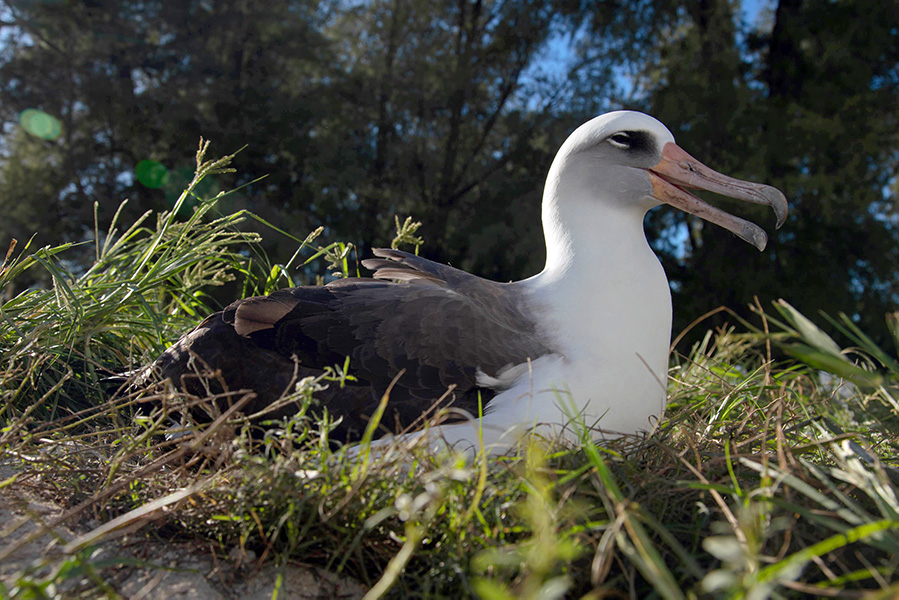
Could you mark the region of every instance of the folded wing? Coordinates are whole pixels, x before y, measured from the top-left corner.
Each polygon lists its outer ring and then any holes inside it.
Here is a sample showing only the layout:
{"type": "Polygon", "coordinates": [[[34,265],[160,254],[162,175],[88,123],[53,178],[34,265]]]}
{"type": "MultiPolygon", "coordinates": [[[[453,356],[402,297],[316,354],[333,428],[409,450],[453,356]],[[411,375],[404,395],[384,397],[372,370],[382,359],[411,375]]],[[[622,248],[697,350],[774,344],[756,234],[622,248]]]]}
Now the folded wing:
{"type": "Polygon", "coordinates": [[[238,300],[209,318],[166,351],[156,363],[163,375],[178,383],[197,360],[217,373],[228,389],[251,389],[258,395],[252,406],[257,409],[278,399],[295,375],[314,374],[349,357],[350,371],[357,381],[343,387],[333,386],[319,399],[331,414],[344,420],[340,434],[350,439],[357,438],[383,394],[394,380],[384,424],[393,431],[405,428],[429,410],[435,400],[447,394],[447,404],[477,415],[479,401],[486,405],[498,389],[483,387],[478,382],[492,379],[505,369],[537,358],[549,352],[513,283],[496,283],[401,251],[380,249],[363,265],[375,271],[374,279],[348,278],[322,286],[306,286],[282,290],[269,295],[238,300]]]}

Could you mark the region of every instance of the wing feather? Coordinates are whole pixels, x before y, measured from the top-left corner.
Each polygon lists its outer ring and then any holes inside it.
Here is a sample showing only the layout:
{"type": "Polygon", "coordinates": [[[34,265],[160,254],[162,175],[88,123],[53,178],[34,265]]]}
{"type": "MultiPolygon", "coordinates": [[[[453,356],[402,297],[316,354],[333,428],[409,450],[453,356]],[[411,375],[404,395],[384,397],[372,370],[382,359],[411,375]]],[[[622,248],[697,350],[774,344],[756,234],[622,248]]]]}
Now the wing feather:
{"type": "Polygon", "coordinates": [[[329,391],[325,403],[332,414],[345,417],[357,430],[391,383],[397,380],[390,397],[395,423],[411,424],[451,389],[450,402],[459,408],[476,414],[479,401],[490,401],[511,366],[526,363],[552,351],[542,338],[516,285],[484,280],[454,268],[396,250],[379,249],[363,264],[375,270],[373,279],[349,278],[321,286],[298,287],[233,302],[218,316],[208,318],[201,329],[185,335],[167,354],[183,356],[200,348],[217,363],[213,366],[227,378],[228,371],[240,372],[239,387],[251,387],[260,393],[260,402],[277,400],[266,396],[273,380],[281,384],[282,375],[271,371],[293,366],[296,358],[304,369],[321,369],[350,359],[350,370],[357,380],[343,404],[339,390],[329,391]],[[242,350],[237,358],[215,350],[217,337],[242,350]],[[365,396],[371,404],[362,407],[365,396]]]}
{"type": "Polygon", "coordinates": [[[226,320],[232,320],[238,332],[274,344],[273,349],[287,356],[295,354],[305,363],[323,367],[348,355],[354,375],[383,387],[405,370],[399,386],[412,396],[437,398],[452,384],[460,394],[477,388],[477,371],[491,376],[511,364],[520,364],[550,352],[512,284],[504,284],[478,278],[463,271],[397,250],[377,249],[374,254],[379,258],[364,261],[366,267],[376,269],[375,279],[343,279],[322,287],[299,287],[237,302],[225,315],[226,320]],[[266,327],[274,331],[273,338],[266,327]]]}

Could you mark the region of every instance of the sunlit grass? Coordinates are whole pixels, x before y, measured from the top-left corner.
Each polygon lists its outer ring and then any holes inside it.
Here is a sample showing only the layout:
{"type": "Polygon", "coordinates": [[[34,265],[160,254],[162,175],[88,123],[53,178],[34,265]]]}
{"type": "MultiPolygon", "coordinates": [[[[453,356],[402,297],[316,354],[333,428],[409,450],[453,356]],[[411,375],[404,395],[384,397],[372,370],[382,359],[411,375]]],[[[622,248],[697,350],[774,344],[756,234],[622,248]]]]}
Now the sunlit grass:
{"type": "MultiPolygon", "coordinates": [[[[305,410],[326,378],[302,381],[291,399],[299,409],[293,418],[268,422],[261,436],[234,410],[169,442],[159,435],[169,424],[145,400],[173,397],[166,385],[120,394],[103,386],[105,375],[142,364],[211,310],[207,289],[235,278],[246,294],[291,284],[291,267],[320,255],[345,274],[349,271],[346,245],[312,246],[313,236],[298,241],[298,253],[285,265],[270,265],[252,251],[257,238],[236,228],[250,213],[216,217],[214,200],[199,203],[190,218],[176,219],[180,206],[119,230],[116,223],[97,238],[95,263],[81,274],[64,267],[68,246],[10,253],[0,270],[0,287],[12,290],[26,269],[44,269],[53,277],[53,288],[21,291],[4,300],[0,317],[0,464],[13,468],[16,476],[0,483],[5,493],[35,493],[63,504],[63,517],[44,524],[53,529],[64,519],[98,518],[100,524],[76,538],[60,540],[63,554],[32,566],[4,582],[0,594],[19,598],[48,596],[64,580],[86,595],[111,594],[110,563],[94,560],[91,549],[124,529],[153,540],[204,539],[222,561],[236,549],[254,563],[310,563],[361,581],[374,597],[384,593],[411,598],[635,598],[894,597],[899,548],[899,503],[897,499],[897,368],[894,356],[872,344],[848,319],[833,320],[853,347],[847,351],[787,304],[757,308],[757,321],[709,334],[686,355],[673,356],[666,420],[648,440],[624,439],[597,446],[586,433],[576,449],[532,438],[509,458],[414,455],[401,465],[373,460],[363,469],[327,444],[328,425],[305,410]],[[853,382],[853,388],[823,384],[822,369],[853,382]]],[[[1,523],[0,561],[16,554],[28,537],[1,523]]],[[[206,161],[200,152],[197,177],[183,199],[204,176],[227,167],[227,161],[206,161]]]]}

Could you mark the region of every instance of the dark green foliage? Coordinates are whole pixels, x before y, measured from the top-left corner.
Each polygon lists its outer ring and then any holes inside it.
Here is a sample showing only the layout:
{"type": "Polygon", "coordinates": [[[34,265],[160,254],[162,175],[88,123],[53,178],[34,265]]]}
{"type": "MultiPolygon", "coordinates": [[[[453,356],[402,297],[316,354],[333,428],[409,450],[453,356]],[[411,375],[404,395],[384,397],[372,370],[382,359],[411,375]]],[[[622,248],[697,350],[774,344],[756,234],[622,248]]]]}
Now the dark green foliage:
{"type": "MultiPolygon", "coordinates": [[[[671,126],[679,143],[699,159],[725,173],[774,185],[784,192],[792,209],[786,225],[770,238],[768,249],[761,255],[733,241],[731,234],[678,213],[657,211],[650,216],[650,228],[661,234],[681,226],[687,240],[675,244],[663,235],[656,244],[670,278],[675,282],[676,331],[718,304],[739,310],[759,295],[764,304],[783,296],[804,312],[847,312],[882,344],[888,339],[882,316],[897,305],[899,246],[894,193],[888,189],[896,177],[899,142],[899,32],[891,25],[899,21],[899,5],[893,2],[871,4],[863,1],[779,0],[772,14],[763,11],[757,24],[742,24],[737,18],[737,4],[724,0],[684,3],[685,9],[655,47],[658,59],[650,73],[646,109],[671,126]]],[[[738,211],[771,226],[763,211],[747,212],[733,205],[738,211]]]]}
{"type": "MultiPolygon", "coordinates": [[[[127,218],[172,205],[193,171],[187,149],[201,135],[226,151],[247,146],[237,159],[240,174],[211,177],[196,194],[203,199],[226,187],[251,183],[221,203],[226,212],[245,208],[286,230],[307,231],[323,225],[326,239],[351,239],[365,256],[373,245],[382,245],[396,213],[421,219],[431,242],[427,256],[501,281],[531,275],[541,267],[540,190],[554,151],[572,128],[598,112],[619,106],[647,110],[669,125],[683,147],[717,170],[781,187],[792,205],[790,220],[761,256],[723,231],[663,207],[650,214],[647,228],[674,284],[678,331],[696,316],[721,304],[738,310],[757,294],[767,301],[782,294],[803,310],[848,311],[880,341],[886,339],[881,315],[895,305],[899,239],[895,224],[899,40],[896,2],[785,0],[765,4],[754,22],[743,19],[739,3],[728,0],[573,3],[543,1],[426,3],[413,0],[381,0],[357,4],[279,0],[262,4],[185,2],[12,3],[3,17],[4,44],[0,56],[0,109],[6,122],[0,178],[0,229],[22,243],[37,232],[36,245],[91,239],[93,202],[98,202],[100,224],[107,224],[125,197],[127,218]],[[17,124],[21,110],[38,108],[60,120],[61,136],[47,140],[27,135],[17,124]],[[162,187],[145,187],[134,174],[143,160],[158,161],[169,173],[162,187]]],[[[271,236],[263,243],[274,256],[289,256],[291,243],[271,236]]],[[[731,207],[770,226],[764,212],[731,207]]],[[[84,265],[90,257],[72,253],[69,259],[84,265]]]]}
{"type": "MultiPolygon", "coordinates": [[[[365,253],[374,244],[386,244],[383,234],[396,213],[417,215],[431,232],[437,259],[488,267],[486,275],[509,276],[510,268],[533,270],[539,266],[533,247],[509,243],[522,234],[519,222],[536,224],[543,175],[558,142],[581,117],[565,118],[566,108],[548,83],[528,74],[539,54],[564,23],[547,2],[434,5],[417,2],[378,2],[356,5],[282,0],[262,5],[241,3],[119,3],[103,9],[83,3],[17,5],[10,11],[12,36],[0,65],[0,101],[9,123],[25,108],[38,107],[62,119],[62,137],[43,144],[44,152],[60,154],[59,164],[40,192],[42,202],[66,211],[64,219],[4,224],[6,234],[21,238],[37,229],[59,241],[88,237],[76,224],[89,222],[91,202],[100,201],[100,220],[106,222],[124,197],[131,198],[131,215],[170,204],[190,178],[190,157],[183,150],[201,135],[223,149],[246,148],[236,160],[240,175],[215,178],[215,189],[253,182],[222,204],[225,210],[248,208],[265,219],[299,231],[325,226],[325,235],[353,239],[365,253]],[[133,174],[142,160],[158,161],[169,170],[168,183],[159,189],[144,187],[133,174]],[[471,237],[492,222],[502,229],[471,237]],[[507,217],[525,204],[525,219],[507,217]],[[498,263],[490,257],[500,250],[506,254],[498,263]],[[531,106],[538,95],[545,97],[535,111],[531,106]],[[471,242],[479,252],[467,252],[471,242]]],[[[17,192],[24,177],[0,173],[0,196],[21,207],[25,197],[17,192]]],[[[10,137],[10,155],[38,151],[10,137]]],[[[539,231],[530,225],[534,245],[539,248],[539,231]]]]}

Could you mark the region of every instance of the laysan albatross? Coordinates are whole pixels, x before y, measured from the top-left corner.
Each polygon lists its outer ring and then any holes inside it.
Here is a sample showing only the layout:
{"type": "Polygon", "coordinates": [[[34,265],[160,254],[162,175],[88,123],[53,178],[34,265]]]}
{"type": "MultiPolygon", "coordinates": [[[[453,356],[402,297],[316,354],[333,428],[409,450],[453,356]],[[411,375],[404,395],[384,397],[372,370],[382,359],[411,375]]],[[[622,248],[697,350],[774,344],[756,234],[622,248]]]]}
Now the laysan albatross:
{"type": "Polygon", "coordinates": [[[475,449],[482,442],[490,452],[503,453],[532,428],[544,434],[570,436],[575,417],[601,437],[649,430],[664,411],[672,311],[668,280],[643,231],[644,215],[662,202],[719,225],[763,251],[767,240],[765,232],[754,224],[712,207],[685,190],[700,189],[773,208],[779,228],[786,218],[787,200],[773,187],[732,179],[709,169],[677,146],[670,131],[654,118],[638,112],[620,111],[598,116],[576,129],[558,150],[546,180],[542,210],[547,255],[544,270],[526,280],[497,283],[402,251],[379,249],[363,265],[374,271],[373,278],[340,279],[323,286],[304,286],[237,301],[207,319],[165,351],[153,365],[153,371],[187,392],[203,396],[216,391],[253,390],[255,398],[243,412],[256,412],[281,397],[297,379],[348,360],[352,380],[317,393],[319,404],[338,424],[330,439],[357,442],[383,396],[388,393],[387,409],[380,422],[382,432],[402,433],[406,442],[423,437],[428,445],[475,449]],[[448,422],[425,427],[423,419],[437,400],[450,409],[448,422]],[[215,374],[204,380],[195,373],[215,374]]]}

